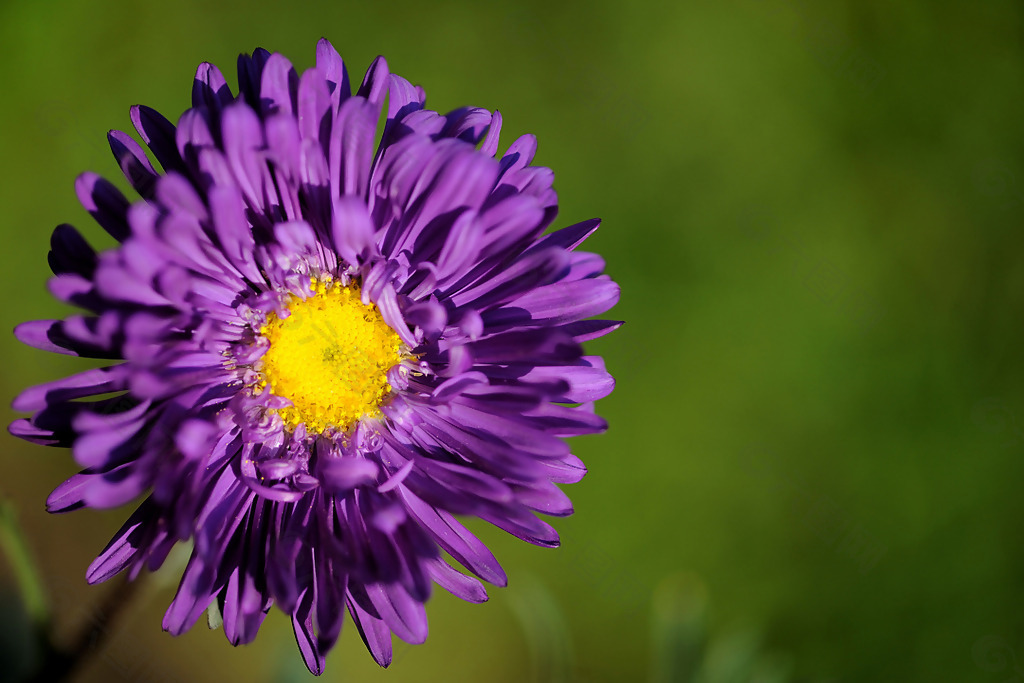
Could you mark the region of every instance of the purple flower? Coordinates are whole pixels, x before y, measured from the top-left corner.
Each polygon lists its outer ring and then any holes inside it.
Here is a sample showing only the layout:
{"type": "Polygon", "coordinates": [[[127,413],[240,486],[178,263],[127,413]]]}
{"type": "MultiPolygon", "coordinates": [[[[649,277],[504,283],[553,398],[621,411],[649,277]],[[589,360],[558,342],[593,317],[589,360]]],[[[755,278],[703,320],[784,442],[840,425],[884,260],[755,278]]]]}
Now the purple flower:
{"type": "Polygon", "coordinates": [[[391,634],[413,644],[427,638],[426,603],[433,583],[470,602],[487,600],[482,580],[504,586],[507,577],[492,554],[455,516],[474,515],[534,545],[558,546],[557,532],[534,514],[569,515],[573,507],[556,484],[577,482],[587,471],[562,438],[600,432],[606,425],[591,409],[615,384],[598,357],[584,355],[580,343],[602,336],[620,323],[589,319],[613,307],[620,293],[599,256],[575,248],[599,226],[596,219],[544,234],[558,211],[551,170],[531,165],[537,141],[527,134],[497,157],[501,115],[467,107],[443,115],[425,108],[425,93],[375,60],[354,95],[338,52],[321,39],[314,67],[299,75],[284,57],[261,50],[238,59],[239,96],[233,95],[217,66],[202,64],[192,87],[193,106],[174,125],[149,107],[132,107],[132,123],[164,171],[159,173],[132,136],[112,130],[108,140],[124,175],[142,199],[132,203],[106,180],[87,172],[75,183],[79,199],[120,245],[98,255],[73,227],[61,224],[52,235],[50,291],[87,313],[21,324],[14,334],[36,348],[108,361],[100,367],[26,390],[13,403],[33,416],[12,423],[11,433],[38,444],[67,447],[83,470],[56,488],[47,501],[50,512],[119,506],[149,494],[87,571],[90,583],[160,567],[174,544],[191,539],[194,549],[162,626],[180,635],[214,604],[231,644],[249,643],[273,604],[290,615],[305,664],[318,675],[339,634],[346,609],[376,662],[385,667],[391,660],[391,634]],[[389,106],[381,141],[374,140],[386,97],[389,106]]]}

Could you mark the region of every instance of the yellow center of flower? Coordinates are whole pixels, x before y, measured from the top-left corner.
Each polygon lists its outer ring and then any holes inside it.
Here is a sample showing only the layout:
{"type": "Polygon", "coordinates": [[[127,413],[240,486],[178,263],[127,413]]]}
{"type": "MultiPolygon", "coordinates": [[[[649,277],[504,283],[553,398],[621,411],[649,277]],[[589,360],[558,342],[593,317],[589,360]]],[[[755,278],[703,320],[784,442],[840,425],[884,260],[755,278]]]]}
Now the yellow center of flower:
{"type": "Polygon", "coordinates": [[[263,358],[263,379],[258,386],[291,401],[293,406],[277,410],[289,432],[304,422],[308,432],[321,433],[330,426],[345,432],[361,417],[380,415],[379,408],[390,390],[386,372],[401,361],[401,342],[397,334],[385,323],[375,305],[362,303],[358,285],[312,281],[314,294],[305,300],[294,296],[288,307],[290,315],[283,319],[272,313],[260,331],[270,344],[263,358]]]}

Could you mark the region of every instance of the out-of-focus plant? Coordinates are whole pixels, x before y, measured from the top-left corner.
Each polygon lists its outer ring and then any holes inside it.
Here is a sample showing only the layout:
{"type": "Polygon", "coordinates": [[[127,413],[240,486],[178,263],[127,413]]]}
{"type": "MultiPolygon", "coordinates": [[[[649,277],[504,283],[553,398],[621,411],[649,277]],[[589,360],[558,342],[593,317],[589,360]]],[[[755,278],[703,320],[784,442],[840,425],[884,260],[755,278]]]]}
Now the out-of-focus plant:
{"type": "MultiPolygon", "coordinates": [[[[766,650],[756,628],[740,627],[719,633],[711,628],[708,591],[703,581],[692,573],[667,576],[658,584],[651,595],[650,612],[650,660],[648,682],[653,683],[789,683],[794,680],[792,662],[788,657],[766,650]]],[[[584,660],[574,653],[570,628],[555,595],[536,577],[527,577],[517,584],[511,607],[523,631],[531,662],[532,680],[538,683],[586,683],[591,678],[577,666],[584,660]]]]}

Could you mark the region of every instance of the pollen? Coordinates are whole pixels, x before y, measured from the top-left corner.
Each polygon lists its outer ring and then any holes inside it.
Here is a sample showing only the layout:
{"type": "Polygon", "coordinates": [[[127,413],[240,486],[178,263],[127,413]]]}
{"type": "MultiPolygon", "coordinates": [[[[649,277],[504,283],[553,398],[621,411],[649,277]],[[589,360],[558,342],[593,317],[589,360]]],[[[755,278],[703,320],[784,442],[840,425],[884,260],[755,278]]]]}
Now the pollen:
{"type": "Polygon", "coordinates": [[[308,432],[319,434],[330,428],[345,432],[364,416],[376,417],[391,391],[386,372],[402,360],[401,339],[386,323],[375,305],[362,303],[358,284],[343,286],[337,281],[322,282],[314,279],[311,283],[313,295],[304,299],[293,296],[288,308],[289,315],[283,318],[271,313],[260,332],[270,344],[263,358],[262,378],[257,387],[292,401],[293,406],[277,409],[289,432],[304,423],[308,432]]]}

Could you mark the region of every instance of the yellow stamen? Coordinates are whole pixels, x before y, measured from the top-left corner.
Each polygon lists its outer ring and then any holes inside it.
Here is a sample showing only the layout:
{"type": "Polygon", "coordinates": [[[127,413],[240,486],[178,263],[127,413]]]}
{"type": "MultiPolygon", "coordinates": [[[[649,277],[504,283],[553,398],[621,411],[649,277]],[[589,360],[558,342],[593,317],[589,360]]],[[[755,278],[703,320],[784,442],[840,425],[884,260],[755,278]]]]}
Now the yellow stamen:
{"type": "Polygon", "coordinates": [[[293,402],[293,406],[277,410],[290,432],[303,422],[310,433],[321,433],[329,427],[345,432],[363,416],[379,416],[381,405],[391,390],[386,374],[388,370],[401,361],[401,342],[397,334],[385,323],[375,305],[361,303],[359,286],[313,280],[310,284],[315,294],[305,299],[293,297],[288,307],[290,315],[283,319],[272,313],[259,332],[271,343],[263,358],[263,379],[258,386],[293,402]]]}

